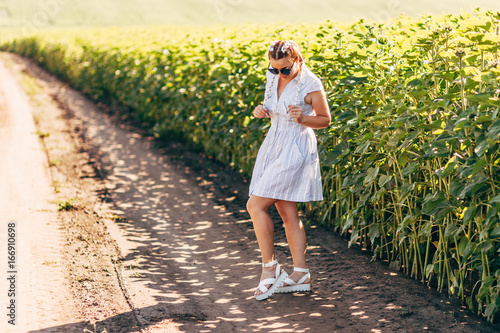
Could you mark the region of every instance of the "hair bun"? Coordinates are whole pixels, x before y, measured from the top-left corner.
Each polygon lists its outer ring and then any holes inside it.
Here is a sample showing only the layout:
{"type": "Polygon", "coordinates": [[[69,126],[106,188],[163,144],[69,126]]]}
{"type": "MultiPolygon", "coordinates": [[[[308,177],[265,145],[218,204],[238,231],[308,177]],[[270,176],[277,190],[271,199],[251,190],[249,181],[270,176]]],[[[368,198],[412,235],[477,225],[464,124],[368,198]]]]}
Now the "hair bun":
{"type": "Polygon", "coordinates": [[[274,40],[270,45],[268,52],[269,57],[277,60],[282,58],[291,57],[295,59],[297,58],[303,61],[303,58],[299,50],[299,48],[296,42],[292,40],[274,40]]]}

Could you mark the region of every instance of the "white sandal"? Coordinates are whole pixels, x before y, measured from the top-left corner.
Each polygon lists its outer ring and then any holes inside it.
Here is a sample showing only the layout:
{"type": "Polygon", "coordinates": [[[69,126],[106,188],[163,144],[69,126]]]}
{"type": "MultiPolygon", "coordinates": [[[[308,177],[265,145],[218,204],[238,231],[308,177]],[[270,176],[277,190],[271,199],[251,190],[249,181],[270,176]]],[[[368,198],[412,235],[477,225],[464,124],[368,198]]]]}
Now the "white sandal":
{"type": "Polygon", "coordinates": [[[296,271],[306,273],[300,280],[296,282],[291,279],[287,277],[284,282],[289,286],[280,286],[276,291],[276,293],[286,293],[306,291],[310,291],[311,289],[311,284],[309,283],[304,283],[309,277],[309,280],[311,276],[309,272],[309,269],[299,268],[294,267],[294,271],[296,271]]]}
{"type": "Polygon", "coordinates": [[[266,299],[272,295],[284,282],[288,275],[283,269],[282,271],[277,259],[269,263],[263,263],[262,266],[265,267],[271,267],[276,264],[276,269],[275,273],[274,278],[269,278],[261,280],[257,288],[262,292],[262,294],[254,295],[256,300],[260,301],[266,299]],[[267,289],[266,285],[271,285],[271,287],[267,289]]]}

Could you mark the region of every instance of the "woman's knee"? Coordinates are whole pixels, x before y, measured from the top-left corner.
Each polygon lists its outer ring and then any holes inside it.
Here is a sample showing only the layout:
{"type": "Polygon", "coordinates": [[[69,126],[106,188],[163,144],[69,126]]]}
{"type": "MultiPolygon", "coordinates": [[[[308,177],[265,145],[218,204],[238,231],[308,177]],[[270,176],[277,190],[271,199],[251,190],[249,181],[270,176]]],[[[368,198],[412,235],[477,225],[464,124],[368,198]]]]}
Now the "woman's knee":
{"type": "Polygon", "coordinates": [[[246,205],[247,211],[248,211],[250,215],[260,212],[262,212],[267,211],[272,204],[273,204],[273,200],[272,199],[262,198],[254,196],[251,196],[248,200],[246,205]]]}
{"type": "Polygon", "coordinates": [[[255,204],[254,206],[254,204],[252,198],[250,198],[247,200],[246,207],[247,211],[251,214],[253,212],[255,204]]]}
{"type": "Polygon", "coordinates": [[[256,197],[250,197],[247,202],[246,206],[247,210],[249,213],[251,215],[259,211],[263,210],[262,206],[263,205],[258,202],[260,201],[255,198],[256,197]]]}

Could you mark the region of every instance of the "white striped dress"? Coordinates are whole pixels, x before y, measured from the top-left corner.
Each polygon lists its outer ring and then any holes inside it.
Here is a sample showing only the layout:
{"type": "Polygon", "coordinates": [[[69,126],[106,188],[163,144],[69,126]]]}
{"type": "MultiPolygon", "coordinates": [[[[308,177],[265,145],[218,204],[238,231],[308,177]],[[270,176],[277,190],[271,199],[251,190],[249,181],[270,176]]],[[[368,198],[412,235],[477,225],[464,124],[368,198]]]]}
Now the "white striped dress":
{"type": "MultiPolygon", "coordinates": [[[[271,119],[271,126],[259,150],[254,167],[250,185],[249,194],[261,197],[297,202],[319,201],[323,200],[321,178],[316,136],[312,129],[296,122],[289,114],[287,105],[293,105],[300,75],[297,76],[287,84],[279,99],[277,98],[278,78],[275,78],[273,86],[265,106],[269,111],[271,119]]],[[[321,80],[303,64],[302,69],[302,82],[299,89],[298,100],[304,115],[315,115],[312,105],[304,103],[305,96],[311,92],[324,90],[321,80]]],[[[272,80],[273,74],[267,72],[266,92],[272,80]]]]}

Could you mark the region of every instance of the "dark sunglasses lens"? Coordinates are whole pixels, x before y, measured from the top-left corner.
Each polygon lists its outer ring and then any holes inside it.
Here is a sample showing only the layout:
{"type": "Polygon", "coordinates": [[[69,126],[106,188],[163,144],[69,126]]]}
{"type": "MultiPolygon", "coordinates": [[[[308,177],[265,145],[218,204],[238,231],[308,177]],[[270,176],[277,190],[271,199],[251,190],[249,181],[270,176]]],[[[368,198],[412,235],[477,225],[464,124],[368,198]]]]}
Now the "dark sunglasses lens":
{"type": "Polygon", "coordinates": [[[268,68],[269,72],[270,72],[275,75],[279,74],[280,72],[285,76],[290,74],[293,67],[293,63],[292,66],[289,68],[283,68],[279,70],[275,68],[269,67],[268,68]]]}
{"type": "Polygon", "coordinates": [[[275,68],[268,68],[269,72],[270,72],[275,75],[277,75],[279,72],[279,70],[275,68]]]}

